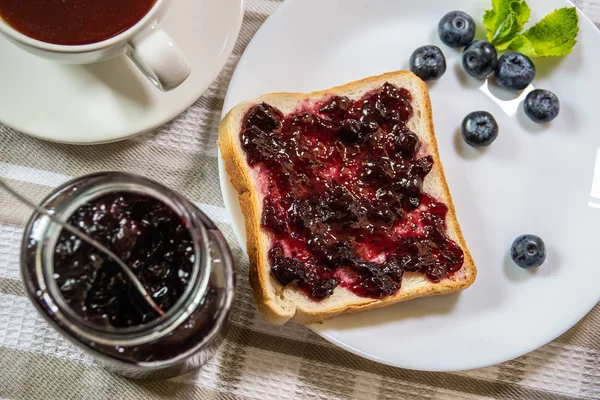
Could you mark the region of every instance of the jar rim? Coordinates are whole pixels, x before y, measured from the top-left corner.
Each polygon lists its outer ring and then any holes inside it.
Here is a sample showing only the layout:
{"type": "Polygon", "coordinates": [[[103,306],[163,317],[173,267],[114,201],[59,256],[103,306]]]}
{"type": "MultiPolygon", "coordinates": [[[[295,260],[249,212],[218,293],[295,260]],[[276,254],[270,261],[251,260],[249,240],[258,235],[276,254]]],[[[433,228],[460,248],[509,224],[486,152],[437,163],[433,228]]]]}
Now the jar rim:
{"type": "Polygon", "coordinates": [[[41,204],[48,204],[63,195],[58,207],[54,209],[55,214],[64,216],[63,220],[67,219],[84,204],[108,193],[123,192],[135,193],[149,196],[165,204],[185,221],[185,225],[192,239],[195,256],[192,275],[183,293],[164,315],[142,324],[124,328],[106,327],[87,321],[66,303],[54,277],[54,258],[56,243],[63,228],[51,222],[48,218],[36,213],[32,217],[31,221],[35,221],[38,229],[40,248],[39,258],[41,262],[36,265],[34,279],[38,279],[38,286],[44,292],[41,297],[46,304],[65,328],[86,339],[100,344],[120,346],[132,346],[150,342],[165,336],[181,325],[199,305],[206,292],[210,275],[211,264],[208,256],[210,252],[208,234],[204,225],[196,222],[190,210],[191,203],[169,188],[149,179],[126,173],[114,172],[93,174],[73,180],[62,185],[44,200],[41,204]],[[63,193],[68,187],[72,187],[70,195],[63,193]]]}

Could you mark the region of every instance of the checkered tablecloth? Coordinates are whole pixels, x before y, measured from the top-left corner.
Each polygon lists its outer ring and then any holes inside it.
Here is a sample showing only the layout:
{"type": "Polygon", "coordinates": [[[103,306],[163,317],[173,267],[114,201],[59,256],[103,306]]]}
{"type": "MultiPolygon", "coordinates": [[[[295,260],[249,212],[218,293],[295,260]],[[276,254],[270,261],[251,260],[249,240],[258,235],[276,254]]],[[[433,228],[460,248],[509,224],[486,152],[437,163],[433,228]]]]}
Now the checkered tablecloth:
{"type": "MultiPolygon", "coordinates": [[[[173,398],[206,399],[448,399],[473,399],[509,398],[514,399],[600,399],[600,306],[596,306],[593,311],[571,330],[553,342],[525,356],[493,367],[457,373],[427,373],[392,368],[362,359],[329,344],[306,328],[292,324],[279,327],[267,324],[256,312],[247,278],[248,261],[236,242],[220,193],[217,164],[216,135],[222,105],[231,75],[246,45],[271,12],[281,3],[276,0],[248,0],[242,31],[234,52],[222,73],[206,93],[189,109],[173,121],[152,133],[119,143],[80,147],[49,143],[33,139],[0,125],[0,176],[29,197],[38,200],[69,178],[101,170],[121,170],[140,174],[164,183],[196,202],[219,225],[230,244],[237,264],[238,276],[238,293],[228,336],[216,356],[198,372],[168,381],[131,381],[111,374],[95,365],[91,358],[69,344],[45,323],[26,298],[19,274],[19,253],[22,231],[30,212],[0,191],[0,398],[32,400],[37,399],[147,399],[173,398]]],[[[596,0],[580,0],[575,2],[594,22],[600,22],[600,3],[596,0]]]]}

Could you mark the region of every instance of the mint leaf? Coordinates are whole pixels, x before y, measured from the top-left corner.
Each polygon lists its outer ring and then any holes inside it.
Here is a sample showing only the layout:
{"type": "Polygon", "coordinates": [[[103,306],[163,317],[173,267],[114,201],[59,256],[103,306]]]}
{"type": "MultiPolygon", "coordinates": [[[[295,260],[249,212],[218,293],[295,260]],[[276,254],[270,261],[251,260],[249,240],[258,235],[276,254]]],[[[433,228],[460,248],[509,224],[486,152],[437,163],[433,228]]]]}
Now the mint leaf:
{"type": "Polygon", "coordinates": [[[534,48],[530,41],[523,35],[519,35],[509,42],[506,48],[520,52],[524,54],[529,57],[536,57],[534,48]]]}
{"type": "Polygon", "coordinates": [[[508,49],[514,41],[518,39],[521,35],[516,35],[518,36],[515,36],[511,39],[499,44],[495,46],[498,51],[504,51],[508,49]]]}
{"type": "Polygon", "coordinates": [[[523,28],[525,24],[529,19],[530,15],[530,9],[524,0],[492,0],[492,9],[485,11],[483,24],[487,31],[487,37],[488,41],[495,45],[498,50],[505,50],[510,43],[523,28]]]}
{"type": "Polygon", "coordinates": [[[530,57],[537,57],[560,56],[570,53],[576,42],[576,37],[579,31],[578,22],[578,16],[575,7],[565,7],[554,11],[545,17],[535,25],[511,41],[508,47],[513,50],[518,51],[530,57]]]}

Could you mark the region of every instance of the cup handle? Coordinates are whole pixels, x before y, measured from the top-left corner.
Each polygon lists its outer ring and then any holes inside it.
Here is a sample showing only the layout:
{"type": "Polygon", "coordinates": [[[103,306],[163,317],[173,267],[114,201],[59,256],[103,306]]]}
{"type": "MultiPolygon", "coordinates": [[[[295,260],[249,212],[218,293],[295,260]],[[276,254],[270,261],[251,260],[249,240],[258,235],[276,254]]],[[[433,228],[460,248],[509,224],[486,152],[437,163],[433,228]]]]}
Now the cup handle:
{"type": "Polygon", "coordinates": [[[156,87],[163,91],[169,91],[177,87],[184,82],[190,73],[190,66],[185,56],[181,50],[165,31],[157,24],[153,24],[131,39],[129,43],[127,54],[134,63],[156,87]]]}

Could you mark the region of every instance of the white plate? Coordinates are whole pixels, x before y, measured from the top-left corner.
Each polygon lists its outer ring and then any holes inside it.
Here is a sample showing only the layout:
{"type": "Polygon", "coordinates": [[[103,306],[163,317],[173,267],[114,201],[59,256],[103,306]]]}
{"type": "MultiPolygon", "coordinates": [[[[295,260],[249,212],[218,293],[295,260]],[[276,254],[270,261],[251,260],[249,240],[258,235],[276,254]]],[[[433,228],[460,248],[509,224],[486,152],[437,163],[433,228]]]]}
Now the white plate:
{"type": "Polygon", "coordinates": [[[191,74],[181,86],[169,93],[159,92],[125,56],[94,65],[64,65],[38,58],[17,48],[0,35],[0,122],[22,132],[47,140],[74,143],[98,143],[118,140],[153,129],[173,119],[197,100],[215,79],[225,64],[233,49],[239,33],[243,17],[243,0],[178,0],[173,2],[161,24],[183,50],[192,67],[191,74]]]}
{"type": "MultiPolygon", "coordinates": [[[[600,142],[598,108],[600,49],[600,36],[592,23],[581,15],[579,41],[573,53],[562,59],[537,60],[536,87],[551,89],[561,98],[561,116],[545,127],[529,122],[519,105],[521,98],[463,74],[459,52],[442,45],[436,35],[437,21],[451,9],[462,9],[479,21],[490,1],[454,0],[442,3],[436,0],[402,1],[396,0],[287,0],[257,33],[240,62],[228,91],[224,113],[237,103],[271,91],[313,91],[382,72],[406,68],[411,52],[418,46],[432,43],[441,46],[448,59],[448,70],[441,80],[430,86],[436,132],[442,158],[459,219],[479,271],[475,285],[458,295],[421,299],[375,311],[345,316],[311,327],[324,338],[354,353],[389,365],[422,370],[459,370],[487,366],[520,356],[556,338],[580,320],[600,300],[600,142]],[[486,152],[466,149],[457,131],[465,114],[482,109],[492,111],[501,126],[499,138],[486,152]],[[549,253],[546,263],[536,272],[523,271],[511,262],[507,253],[514,238],[523,233],[536,233],[545,240],[549,253]]],[[[222,172],[222,184],[225,202],[232,214],[240,244],[245,244],[243,221],[235,192],[222,172]]],[[[557,7],[570,5],[563,0],[530,0],[533,22],[557,7]]],[[[478,26],[478,38],[484,30],[478,26]]]]}

